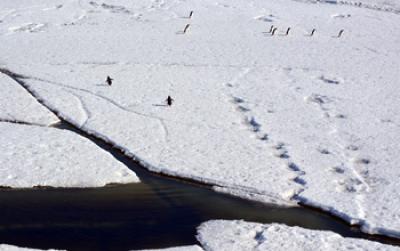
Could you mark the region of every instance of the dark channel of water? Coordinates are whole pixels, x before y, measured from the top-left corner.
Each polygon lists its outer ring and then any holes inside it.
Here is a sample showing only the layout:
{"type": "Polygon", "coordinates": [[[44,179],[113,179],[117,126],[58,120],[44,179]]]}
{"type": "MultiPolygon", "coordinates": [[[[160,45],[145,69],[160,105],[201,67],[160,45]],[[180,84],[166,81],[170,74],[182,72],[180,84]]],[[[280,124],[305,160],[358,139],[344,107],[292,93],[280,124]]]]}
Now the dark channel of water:
{"type": "MultiPolygon", "coordinates": [[[[0,243],[11,244],[20,246],[45,249],[54,248],[74,251],[109,250],[116,251],[149,248],[159,248],[192,244],[196,244],[196,227],[205,221],[215,219],[241,219],[263,223],[275,222],[312,229],[331,230],[347,237],[368,238],[372,237],[361,233],[357,228],[352,228],[340,220],[318,211],[302,207],[286,208],[250,201],[214,192],[208,187],[151,173],[113,147],[97,139],[82,132],[63,122],[56,128],[72,130],[91,140],[138,174],[142,182],[137,184],[119,185],[89,189],[64,189],[48,188],[17,190],[0,190],[0,243]]],[[[385,240],[390,244],[395,240],[385,240]]],[[[378,241],[385,242],[381,237],[378,241]]]]}

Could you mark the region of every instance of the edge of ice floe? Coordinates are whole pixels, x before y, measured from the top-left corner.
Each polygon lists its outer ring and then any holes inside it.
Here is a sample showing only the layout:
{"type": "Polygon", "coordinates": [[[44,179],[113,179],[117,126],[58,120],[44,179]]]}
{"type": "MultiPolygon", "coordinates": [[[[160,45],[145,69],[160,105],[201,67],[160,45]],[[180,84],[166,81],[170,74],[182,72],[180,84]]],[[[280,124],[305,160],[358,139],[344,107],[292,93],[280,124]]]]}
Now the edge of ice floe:
{"type": "Polygon", "coordinates": [[[359,226],[362,232],[373,235],[382,235],[396,238],[400,238],[400,231],[398,231],[386,228],[372,226],[366,221],[355,218],[332,207],[321,204],[301,196],[301,192],[291,191],[290,194],[282,195],[282,198],[278,198],[272,194],[270,194],[266,191],[259,191],[253,188],[240,186],[202,177],[188,174],[180,173],[166,169],[161,166],[155,166],[136,155],[128,149],[118,144],[105,135],[102,134],[83,126],[78,122],[63,113],[55,107],[48,101],[42,98],[40,94],[31,88],[29,84],[24,81],[17,78],[19,83],[33,95],[38,101],[41,104],[51,111],[59,118],[67,122],[86,133],[102,140],[119,150],[128,157],[136,161],[149,171],[186,180],[199,182],[205,185],[210,185],[216,191],[251,200],[260,201],[267,203],[272,203],[284,206],[299,204],[319,209],[343,220],[351,225],[359,226]]]}
{"type": "Polygon", "coordinates": [[[400,232],[393,229],[372,226],[370,223],[362,219],[355,218],[331,206],[324,205],[307,198],[300,196],[302,195],[297,195],[295,200],[301,205],[306,206],[323,211],[332,215],[344,221],[350,225],[353,226],[359,227],[361,231],[367,234],[374,235],[378,235],[396,238],[400,238],[400,232]]]}

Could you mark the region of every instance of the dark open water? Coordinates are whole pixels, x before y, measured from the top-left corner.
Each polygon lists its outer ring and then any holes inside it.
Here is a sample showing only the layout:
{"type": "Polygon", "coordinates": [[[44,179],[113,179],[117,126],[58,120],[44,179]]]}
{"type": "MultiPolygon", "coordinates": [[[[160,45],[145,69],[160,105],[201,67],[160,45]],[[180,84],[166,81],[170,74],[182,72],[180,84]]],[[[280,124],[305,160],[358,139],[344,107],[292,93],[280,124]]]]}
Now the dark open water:
{"type": "MultiPolygon", "coordinates": [[[[61,129],[69,129],[89,138],[137,173],[143,183],[136,184],[121,185],[92,189],[56,189],[0,190],[0,243],[12,244],[21,246],[46,249],[50,248],[85,251],[98,250],[127,250],[147,248],[158,248],[191,244],[195,244],[196,227],[205,221],[213,219],[241,219],[264,223],[278,222],[293,226],[300,226],[305,228],[331,230],[345,236],[364,238],[372,237],[361,233],[356,228],[352,228],[340,220],[318,211],[302,207],[294,208],[285,208],[253,202],[214,192],[208,187],[152,174],[124,155],[119,151],[63,123],[56,126],[61,129]]],[[[378,238],[381,242],[396,243],[396,240],[378,238]]]]}

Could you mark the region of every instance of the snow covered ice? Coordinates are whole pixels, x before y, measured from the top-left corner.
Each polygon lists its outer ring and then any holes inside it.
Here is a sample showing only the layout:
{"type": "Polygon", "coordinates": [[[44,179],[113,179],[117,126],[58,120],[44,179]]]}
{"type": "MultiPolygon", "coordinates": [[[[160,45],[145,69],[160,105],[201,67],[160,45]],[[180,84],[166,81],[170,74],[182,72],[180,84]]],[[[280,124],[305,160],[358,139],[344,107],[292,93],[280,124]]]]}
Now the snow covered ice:
{"type": "MultiPolygon", "coordinates": [[[[10,245],[2,244],[0,244],[0,251],[42,251],[39,249],[35,249],[19,247],[10,245]]],[[[50,249],[48,250],[46,251],[58,251],[53,249],[52,249],[50,249]]],[[[59,251],[61,251],[61,250],[57,250],[59,251]]]]}
{"type": "Polygon", "coordinates": [[[285,225],[275,224],[263,224],[240,221],[226,221],[219,220],[204,222],[198,229],[198,239],[205,250],[210,251],[220,251],[261,250],[300,250],[347,250],[372,251],[381,250],[389,251],[400,250],[400,248],[394,246],[386,245],[362,239],[345,238],[333,232],[325,231],[310,230],[297,227],[290,227],[285,225]]]}
{"type": "Polygon", "coordinates": [[[21,87],[7,75],[0,73],[0,81],[2,89],[0,93],[0,121],[24,122],[26,123],[44,125],[49,125],[55,123],[59,121],[57,117],[42,106],[29,94],[21,87]]]}
{"type": "Polygon", "coordinates": [[[110,183],[127,183],[139,181],[135,174],[125,166],[116,160],[108,153],[99,149],[94,143],[69,131],[59,129],[34,126],[9,124],[10,123],[0,123],[0,138],[3,142],[0,146],[0,185],[4,187],[29,188],[35,186],[70,187],[95,187],[104,186],[110,183]]]}
{"type": "MultiPolygon", "coordinates": [[[[241,1],[125,1],[121,0],[74,1],[26,0],[23,4],[8,0],[0,2],[0,67],[24,76],[22,80],[46,106],[74,125],[115,145],[153,171],[191,179],[215,185],[217,190],[244,197],[275,203],[305,203],[335,214],[353,224],[360,224],[365,232],[400,237],[399,157],[400,123],[399,106],[400,24],[399,5],[397,1],[360,1],[361,5],[348,1],[316,4],[311,1],[241,1]],[[166,107],[164,100],[169,94],[175,101],[171,107],[166,107]],[[107,75],[115,79],[111,87],[104,82],[107,75]],[[274,36],[268,33],[271,25],[279,28],[274,36]],[[186,33],[182,35],[185,24],[191,24],[186,33]],[[194,13],[190,20],[187,16],[192,9],[194,13]],[[288,36],[284,35],[289,26],[291,30],[288,36]],[[316,29],[315,34],[310,36],[311,29],[316,29]],[[345,30],[339,39],[339,30],[345,30]]],[[[8,110],[2,108],[0,116],[7,116],[8,110]]],[[[2,81],[13,81],[2,75],[2,81]]],[[[29,116],[20,118],[31,122],[29,116]]],[[[1,97],[11,98],[2,92],[1,97]]]]}
{"type": "Polygon", "coordinates": [[[141,250],[144,251],[203,251],[203,250],[200,246],[196,245],[191,245],[193,246],[186,246],[174,247],[162,249],[151,249],[141,250]]]}

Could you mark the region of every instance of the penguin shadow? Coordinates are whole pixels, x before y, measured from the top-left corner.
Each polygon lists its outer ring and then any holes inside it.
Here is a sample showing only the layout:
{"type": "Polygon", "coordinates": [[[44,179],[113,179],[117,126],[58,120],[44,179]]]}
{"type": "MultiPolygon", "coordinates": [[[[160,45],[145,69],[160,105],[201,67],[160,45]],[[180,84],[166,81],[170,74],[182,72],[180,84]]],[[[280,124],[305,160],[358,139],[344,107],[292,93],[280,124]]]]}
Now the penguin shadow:
{"type": "Polygon", "coordinates": [[[165,107],[169,105],[165,104],[152,104],[152,106],[161,107],[165,107]]]}
{"type": "Polygon", "coordinates": [[[284,37],[289,36],[289,31],[291,31],[291,28],[290,28],[284,32],[277,33],[278,36],[283,36],[284,37]]]}
{"type": "Polygon", "coordinates": [[[316,31],[315,27],[314,29],[310,30],[312,31],[303,35],[306,37],[313,37],[316,31]]]}
{"type": "Polygon", "coordinates": [[[262,34],[272,36],[271,32],[262,32],[262,34]]]}
{"type": "Polygon", "coordinates": [[[181,16],[178,18],[187,19],[191,19],[193,15],[194,11],[190,11],[190,13],[186,16],[181,16]]]}
{"type": "Polygon", "coordinates": [[[180,16],[177,18],[186,19],[191,19],[191,17],[189,16],[180,16]]]}
{"type": "Polygon", "coordinates": [[[178,31],[174,34],[181,35],[185,34],[186,33],[182,31],[178,31]]]}
{"type": "Polygon", "coordinates": [[[106,87],[110,86],[109,85],[105,83],[101,83],[103,84],[97,84],[94,86],[106,87]]]}
{"type": "Polygon", "coordinates": [[[270,30],[269,31],[265,31],[261,33],[265,35],[273,36],[273,32],[274,28],[277,28],[273,26],[275,25],[271,25],[270,30]]]}

